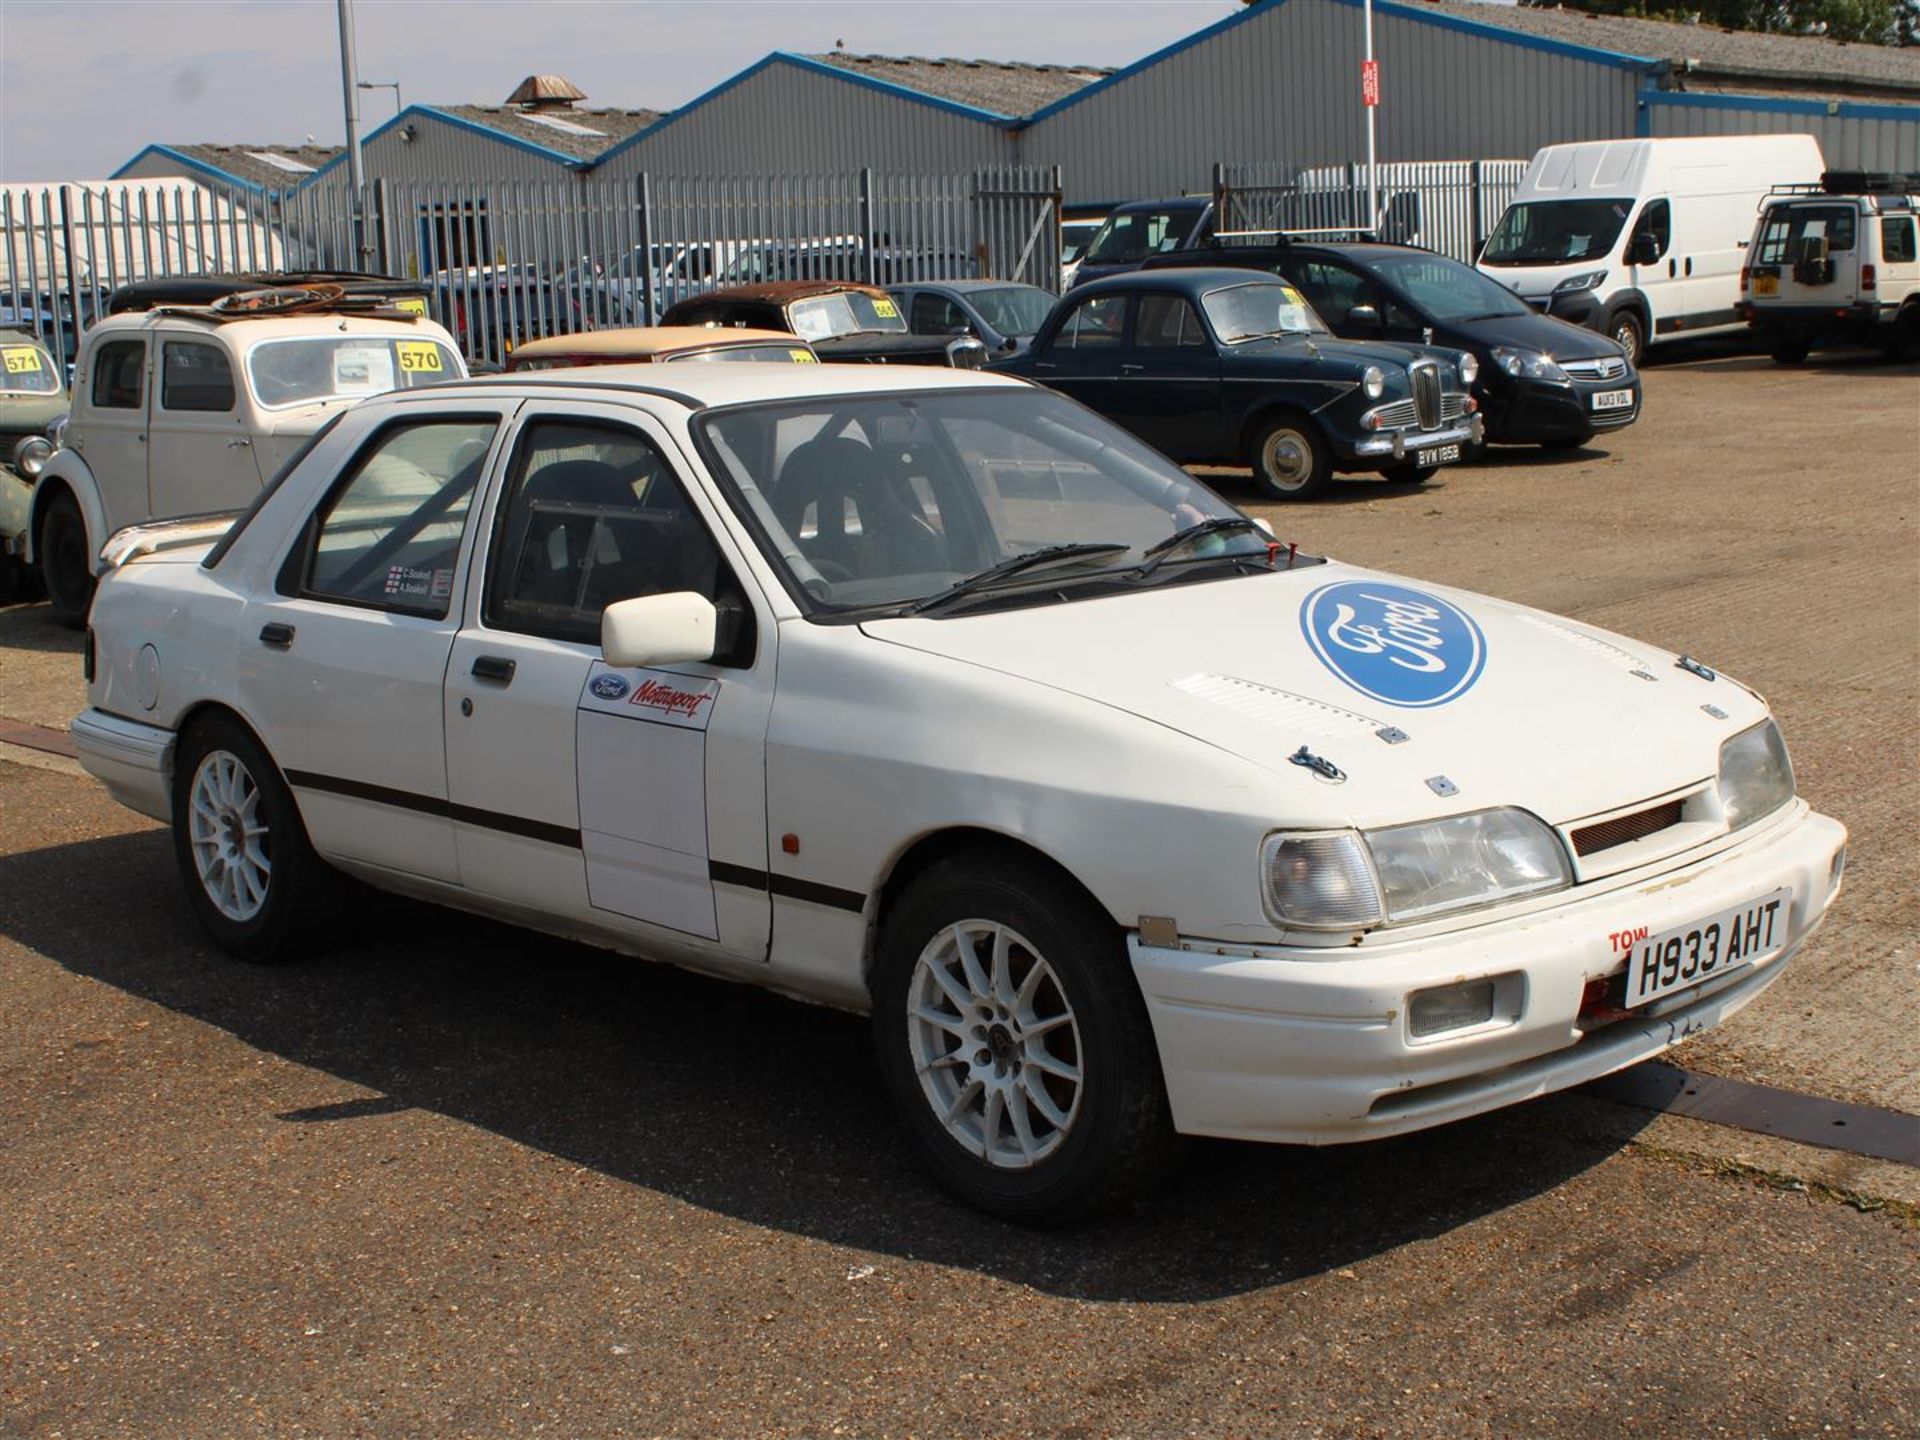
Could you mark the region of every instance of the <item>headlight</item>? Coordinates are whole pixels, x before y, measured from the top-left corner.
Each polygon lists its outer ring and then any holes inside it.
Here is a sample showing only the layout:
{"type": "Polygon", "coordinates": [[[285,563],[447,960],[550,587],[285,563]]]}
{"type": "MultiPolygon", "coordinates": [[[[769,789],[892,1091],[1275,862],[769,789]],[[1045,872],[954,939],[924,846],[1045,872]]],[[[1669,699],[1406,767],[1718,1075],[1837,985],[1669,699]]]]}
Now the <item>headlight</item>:
{"type": "Polygon", "coordinates": [[[1572,882],[1571,866],[1556,834],[1540,820],[1518,809],[1495,809],[1369,832],[1365,836],[1385,899],[1389,922],[1407,922],[1568,887],[1572,882]]]}
{"type": "Polygon", "coordinates": [[[1578,292],[1596,288],[1604,282],[1608,272],[1604,269],[1568,276],[1555,286],[1554,294],[1562,294],[1578,292]]]}
{"type": "Polygon", "coordinates": [[[1768,719],[1729,739],[1720,748],[1717,789],[1731,830],[1737,830],[1775,811],[1795,795],[1795,785],[1788,753],[1775,721],[1768,719]]]}
{"type": "Polygon", "coordinates": [[[1369,365],[1364,372],[1362,381],[1365,394],[1370,399],[1378,399],[1383,395],[1385,386],[1385,374],[1379,367],[1369,365]]]}
{"type": "Polygon", "coordinates": [[[1270,915],[1284,927],[1323,930],[1361,929],[1382,923],[1406,923],[1564,888],[1572,883],[1571,866],[1555,832],[1530,814],[1514,809],[1496,809],[1356,834],[1350,830],[1269,835],[1262,848],[1262,871],[1270,915]]]}
{"type": "Polygon", "coordinates": [[[14,449],[12,459],[14,467],[21,475],[30,480],[37,479],[55,449],[49,440],[41,436],[27,436],[18,442],[14,449]]]}
{"type": "Polygon", "coordinates": [[[1514,350],[1506,347],[1495,347],[1492,353],[1496,362],[1510,375],[1541,380],[1553,383],[1570,383],[1565,371],[1547,356],[1538,352],[1514,350]]]}
{"type": "Polygon", "coordinates": [[[1458,365],[1460,377],[1464,385],[1471,386],[1477,380],[1479,368],[1477,358],[1470,353],[1462,352],[1459,357],[1458,365]]]}

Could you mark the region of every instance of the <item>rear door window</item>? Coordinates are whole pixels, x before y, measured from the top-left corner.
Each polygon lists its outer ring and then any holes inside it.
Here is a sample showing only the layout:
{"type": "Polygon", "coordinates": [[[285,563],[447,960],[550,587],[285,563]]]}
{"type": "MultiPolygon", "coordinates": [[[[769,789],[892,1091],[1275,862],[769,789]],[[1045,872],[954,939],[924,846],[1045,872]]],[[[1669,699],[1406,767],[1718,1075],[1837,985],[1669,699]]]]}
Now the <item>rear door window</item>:
{"type": "Polygon", "coordinates": [[[1911,262],[1920,257],[1920,248],[1916,248],[1916,226],[1913,217],[1882,217],[1881,225],[1882,256],[1885,263],[1898,263],[1911,262]]]}
{"type": "Polygon", "coordinates": [[[199,342],[167,341],[162,346],[161,406],[164,410],[180,412],[229,412],[235,406],[235,389],[232,367],[226,352],[218,346],[199,342]]]}

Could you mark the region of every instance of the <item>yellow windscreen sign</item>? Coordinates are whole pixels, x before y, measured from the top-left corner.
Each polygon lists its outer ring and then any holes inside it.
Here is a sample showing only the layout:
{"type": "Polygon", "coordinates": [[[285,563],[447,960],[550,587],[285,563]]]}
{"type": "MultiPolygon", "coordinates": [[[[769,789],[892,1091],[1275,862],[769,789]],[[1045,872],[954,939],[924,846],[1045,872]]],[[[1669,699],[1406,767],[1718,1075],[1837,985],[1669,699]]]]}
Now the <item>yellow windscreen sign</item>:
{"type": "Polygon", "coordinates": [[[395,343],[401,371],[405,373],[441,373],[444,368],[440,347],[434,342],[401,340],[395,343]]]}
{"type": "Polygon", "coordinates": [[[393,302],[392,308],[401,312],[425,317],[427,313],[425,299],[417,297],[399,299],[393,302]]]}
{"type": "Polygon", "coordinates": [[[898,311],[892,300],[876,299],[872,301],[874,312],[882,318],[897,318],[898,311]]]}
{"type": "Polygon", "coordinates": [[[794,363],[817,363],[817,357],[808,349],[790,349],[789,354],[790,360],[794,363]]]}
{"type": "Polygon", "coordinates": [[[4,373],[13,374],[39,373],[45,367],[40,353],[36,348],[26,346],[0,347],[0,356],[4,357],[4,373]]]}

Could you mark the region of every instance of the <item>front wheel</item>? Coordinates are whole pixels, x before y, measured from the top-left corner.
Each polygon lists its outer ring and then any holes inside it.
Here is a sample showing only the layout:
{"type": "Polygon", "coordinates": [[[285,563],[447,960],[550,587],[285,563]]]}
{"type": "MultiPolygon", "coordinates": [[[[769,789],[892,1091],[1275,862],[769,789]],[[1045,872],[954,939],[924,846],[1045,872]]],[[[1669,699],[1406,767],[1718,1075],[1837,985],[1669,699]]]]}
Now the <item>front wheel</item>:
{"type": "Polygon", "coordinates": [[[1394,483],[1421,485],[1429,481],[1441,467],[1437,466],[1423,467],[1408,463],[1382,469],[1379,473],[1385,479],[1394,483]]]}
{"type": "Polygon", "coordinates": [[[914,882],[883,925],[874,978],[873,1034],[887,1090],[922,1160],[938,1179],[970,1204],[1005,1219],[1030,1224],[1059,1224],[1134,1193],[1158,1176],[1176,1145],[1151,1025],[1115,925],[1070,887],[999,856],[977,853],[944,860],[914,882]]]}
{"type": "Polygon", "coordinates": [[[225,715],[200,720],[187,731],[177,751],[172,800],[172,829],[176,859],[198,919],[216,944],[238,958],[259,962],[284,958],[317,941],[334,906],[336,876],[313,852],[290,790],[260,744],[241,724],[225,715]]]}
{"type": "Polygon", "coordinates": [[[1798,336],[1782,336],[1776,339],[1771,351],[1771,357],[1777,363],[1784,365],[1798,365],[1805,362],[1811,350],[1811,344],[1807,338],[1798,336]]]}
{"type": "Polygon", "coordinates": [[[1644,327],[1637,313],[1630,311],[1621,311],[1614,316],[1609,325],[1608,334],[1622,348],[1630,365],[1638,368],[1644,347],[1645,337],[1644,327]]]}
{"type": "Polygon", "coordinates": [[[83,629],[96,583],[91,569],[85,523],[76,500],[63,489],[49,500],[40,528],[38,557],[42,579],[55,621],[71,629],[83,629]]]}
{"type": "Polygon", "coordinates": [[[1332,457],[1316,425],[1303,415],[1288,413],[1265,422],[1252,447],[1252,471],[1257,484],[1267,498],[1279,500],[1297,500],[1315,497],[1326,489],[1332,477],[1332,457]]]}

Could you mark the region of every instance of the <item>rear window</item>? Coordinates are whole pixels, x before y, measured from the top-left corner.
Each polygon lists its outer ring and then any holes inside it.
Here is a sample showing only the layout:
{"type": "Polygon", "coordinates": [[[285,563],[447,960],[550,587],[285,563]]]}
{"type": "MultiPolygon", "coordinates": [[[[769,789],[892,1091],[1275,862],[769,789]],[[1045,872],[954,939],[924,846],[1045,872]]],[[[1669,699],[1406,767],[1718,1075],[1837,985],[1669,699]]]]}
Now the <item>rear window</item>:
{"type": "Polygon", "coordinates": [[[1791,264],[1800,258],[1808,242],[1825,239],[1828,254],[1851,252],[1855,245],[1857,216],[1854,207],[1843,205],[1821,206],[1777,206],[1767,212],[1755,258],[1757,263],[1774,265],[1791,264]]]}
{"type": "Polygon", "coordinates": [[[384,334],[303,335],[259,343],[249,354],[247,364],[250,383],[259,404],[268,409],[302,405],[339,397],[359,397],[465,377],[465,369],[457,353],[437,340],[384,334]]]}
{"type": "Polygon", "coordinates": [[[37,344],[8,342],[0,344],[0,391],[17,394],[52,394],[60,389],[58,373],[50,355],[37,344]]]}

